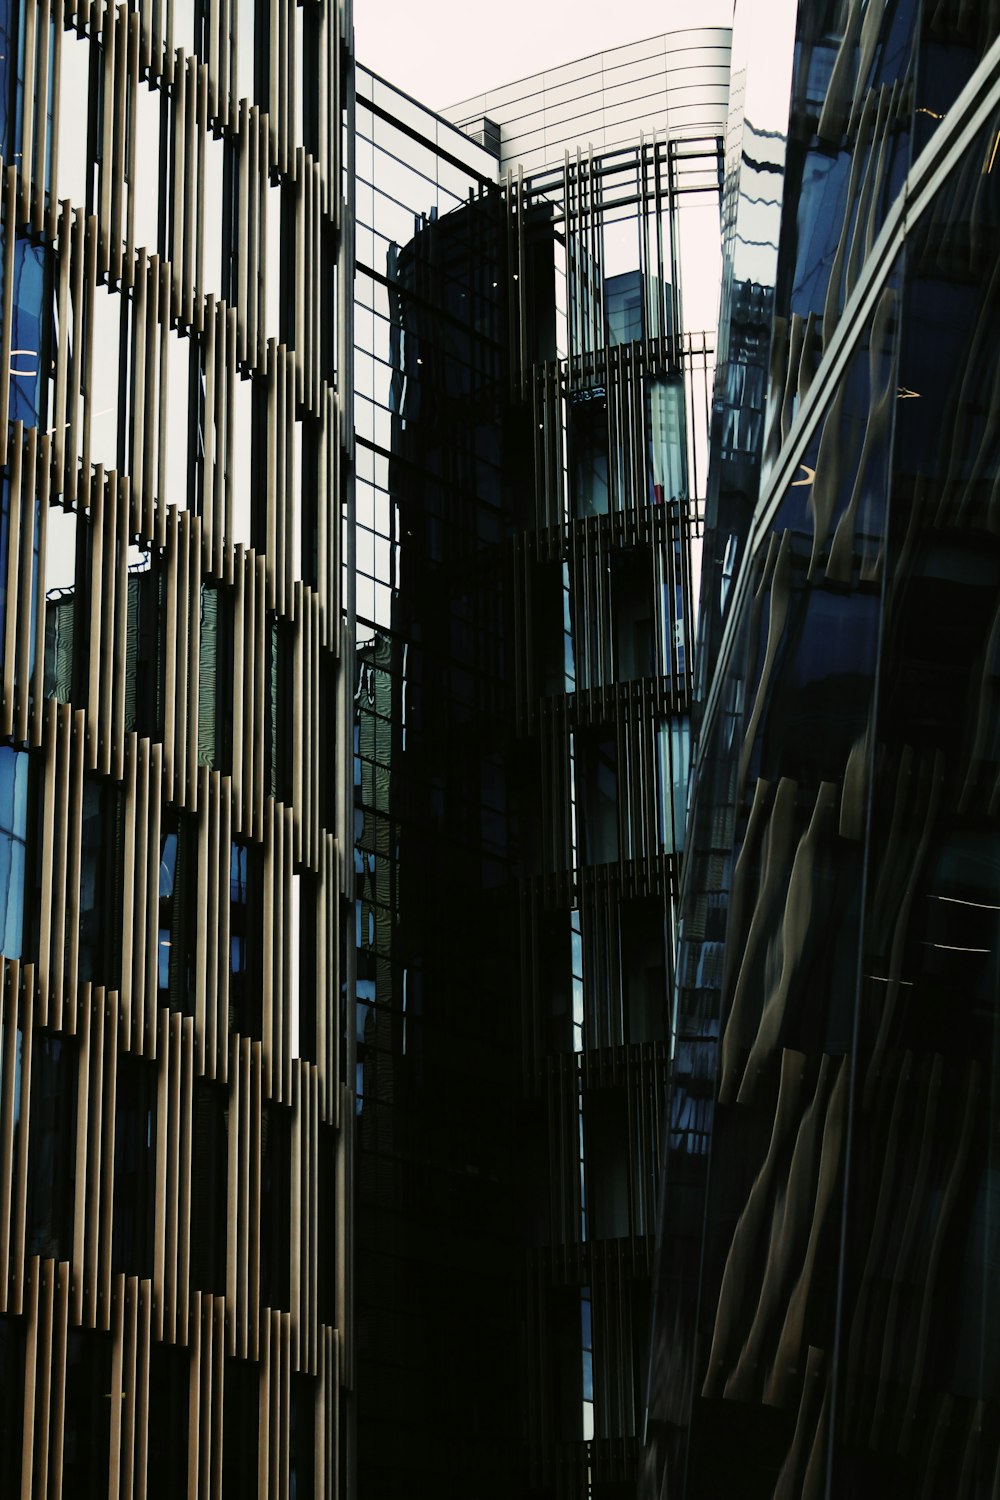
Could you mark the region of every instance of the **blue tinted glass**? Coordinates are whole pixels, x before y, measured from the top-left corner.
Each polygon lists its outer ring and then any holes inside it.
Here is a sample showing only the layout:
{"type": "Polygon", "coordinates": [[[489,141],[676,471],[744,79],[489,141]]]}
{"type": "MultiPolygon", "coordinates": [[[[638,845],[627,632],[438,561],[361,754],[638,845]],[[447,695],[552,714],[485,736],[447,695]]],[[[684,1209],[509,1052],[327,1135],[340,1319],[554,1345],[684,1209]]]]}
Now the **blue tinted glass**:
{"type": "Polygon", "coordinates": [[[7,746],[0,746],[0,951],[7,957],[18,958],[22,955],[28,775],[29,758],[26,752],[17,751],[7,746]]]}
{"type": "Polygon", "coordinates": [[[14,259],[10,416],[12,420],[21,420],[27,425],[36,425],[41,421],[43,352],[42,347],[45,253],[43,248],[17,238],[14,259]]]}

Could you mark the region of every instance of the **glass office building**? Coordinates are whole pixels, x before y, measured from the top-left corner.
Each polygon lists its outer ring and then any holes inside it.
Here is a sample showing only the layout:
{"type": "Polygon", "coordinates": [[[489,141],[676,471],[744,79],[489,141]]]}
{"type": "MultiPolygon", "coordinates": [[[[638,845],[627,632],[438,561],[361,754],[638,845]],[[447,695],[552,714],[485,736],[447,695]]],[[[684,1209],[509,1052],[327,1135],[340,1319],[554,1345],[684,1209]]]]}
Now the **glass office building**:
{"type": "Polygon", "coordinates": [[[514,481],[506,468],[509,384],[506,344],[506,221],[491,156],[450,126],[359,67],[357,99],[357,246],[356,365],[358,632],[356,677],[357,1083],[357,1277],[359,1490],[365,1494],[511,1494],[517,1385],[513,1106],[517,1075],[510,939],[511,814],[506,786],[508,595],[503,578],[514,481]]]}
{"type": "Polygon", "coordinates": [[[706,546],[708,664],[679,930],[673,1056],[643,1494],[688,1497],[995,1496],[999,1482],[998,943],[996,668],[998,578],[996,365],[1000,52],[993,6],[838,6],[811,0],[799,6],[784,163],[767,398],[750,457],[759,467],[750,514],[719,505],[706,546]]]}
{"type": "Polygon", "coordinates": [[[724,27],[689,27],[610,48],[522,78],[471,97],[443,110],[444,116],[475,137],[495,155],[503,171],[519,168],[527,174],[562,164],[565,152],[603,155],[617,147],[628,148],[638,143],[640,134],[675,140],[716,136],[725,113],[729,90],[730,30],[724,27]]]}
{"type": "Polygon", "coordinates": [[[691,701],[692,561],[701,524],[718,275],[719,186],[728,32],[660,38],[655,70],[665,97],[665,58],[683,59],[695,112],[649,130],[532,159],[532,170],[503,170],[509,138],[472,115],[463,134],[359,69],[357,374],[358,614],[356,765],[359,1457],[361,1481],[374,1495],[389,1492],[621,1496],[633,1490],[641,1433],[674,915],[682,851],[691,701]]]}
{"type": "Polygon", "coordinates": [[[351,216],[343,146],[352,104],[350,5],[253,0],[93,5],[64,0],[4,0],[0,7],[0,465],[0,1492],[5,1496],[157,1497],[330,1496],[351,1491],[350,1168],[354,1116],[343,1000],[352,981],[349,733],[354,638],[340,579],[351,554],[351,216]]]}

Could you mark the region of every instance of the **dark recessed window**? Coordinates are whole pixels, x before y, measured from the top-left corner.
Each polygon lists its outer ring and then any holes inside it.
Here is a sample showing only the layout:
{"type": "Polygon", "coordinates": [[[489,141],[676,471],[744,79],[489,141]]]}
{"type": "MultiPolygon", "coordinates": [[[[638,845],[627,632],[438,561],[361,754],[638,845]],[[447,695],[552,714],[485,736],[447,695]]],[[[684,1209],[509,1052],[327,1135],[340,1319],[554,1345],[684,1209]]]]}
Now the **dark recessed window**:
{"type": "Polygon", "coordinates": [[[291,1164],[291,1124],[289,1111],[274,1103],[263,1106],[261,1124],[260,1294],[262,1305],[288,1310],[290,1306],[291,1164]]]}
{"type": "Polygon", "coordinates": [[[255,1363],[237,1359],[227,1359],[225,1363],[223,1441],[223,1500],[243,1500],[258,1493],[258,1462],[260,1379],[259,1366],[255,1363]]]}
{"type": "Polygon", "coordinates": [[[259,846],[234,843],[231,848],[230,883],[230,931],[231,953],[230,990],[230,1029],[242,1036],[262,1039],[262,976],[261,972],[263,913],[263,853],[259,846]]]}
{"type": "Polygon", "coordinates": [[[153,1273],[153,1252],[156,1134],[156,1077],[154,1065],[142,1059],[121,1054],[117,1069],[112,1247],[112,1270],[149,1278],[153,1273]]]}
{"type": "Polygon", "coordinates": [[[108,1493],[109,1455],[112,1403],[122,1404],[122,1391],[112,1387],[110,1336],[70,1327],[67,1335],[64,1440],[62,1482],[62,1495],[78,1500],[104,1500],[108,1493]]]}
{"type": "Polygon", "coordinates": [[[75,1040],[37,1031],[31,1039],[32,1049],[26,1225],[26,1254],[67,1261],[71,1255],[74,1208],[78,1058],[75,1040]]]}
{"type": "Polygon", "coordinates": [[[189,1382],[190,1378],[190,1357],[186,1349],[152,1341],[150,1349],[149,1380],[149,1412],[146,1491],[147,1500],[176,1500],[187,1492],[189,1382]]]}
{"type": "Polygon", "coordinates": [[[227,1130],[226,1093],[221,1087],[207,1080],[195,1079],[193,1099],[193,1136],[191,1194],[191,1283],[193,1288],[219,1295],[225,1294],[226,1282],[227,1130]]]}
{"type": "Polygon", "coordinates": [[[23,1320],[0,1315],[0,1389],[4,1394],[0,1407],[0,1494],[14,1496],[20,1494],[25,1345],[23,1320]]]}
{"type": "Polygon", "coordinates": [[[158,986],[161,1004],[186,1014],[192,1014],[195,989],[195,966],[198,916],[197,909],[197,885],[198,867],[197,826],[193,819],[173,811],[167,811],[162,819],[159,878],[159,916],[157,942],[158,986]]]}

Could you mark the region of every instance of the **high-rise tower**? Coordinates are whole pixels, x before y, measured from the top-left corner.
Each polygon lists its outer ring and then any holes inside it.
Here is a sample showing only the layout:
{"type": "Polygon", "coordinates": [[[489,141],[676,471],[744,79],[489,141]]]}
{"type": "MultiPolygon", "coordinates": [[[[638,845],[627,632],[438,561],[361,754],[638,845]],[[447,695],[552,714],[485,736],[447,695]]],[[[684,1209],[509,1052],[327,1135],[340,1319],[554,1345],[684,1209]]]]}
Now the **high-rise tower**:
{"type": "MultiPolygon", "coordinates": [[[[788,123],[768,122],[783,200],[775,279],[767,404],[745,466],[747,504],[718,508],[706,547],[709,647],[679,935],[673,1067],[650,1397],[645,1495],[837,1498],[991,1496],[1000,1482],[997,1270],[998,979],[997,781],[998,417],[996,348],[1000,22],[995,5],[810,4],[799,4],[788,123]]],[[[749,5],[737,21],[759,26],[759,9],[749,5]]]]}
{"type": "Polygon", "coordinates": [[[728,82],[728,31],[659,36],[449,110],[470,140],[375,79],[361,85],[358,152],[371,167],[371,197],[359,198],[359,418],[362,509],[359,586],[373,609],[371,643],[359,648],[359,1182],[360,1452],[370,1484],[395,1493],[403,1476],[422,1493],[620,1496],[634,1484],[642,1416],[673,914],[683,837],[689,719],[693,557],[702,511],[709,372],[718,294],[719,150],[728,82]],[[442,1432],[432,1413],[440,1403],[454,1416],[454,1431],[442,1432]]]}
{"type": "Polygon", "coordinates": [[[0,698],[0,984],[0,1490],[6,1496],[336,1496],[350,1476],[350,1062],[343,1004],[354,960],[347,943],[352,630],[341,578],[350,577],[352,223],[342,150],[353,98],[350,5],[244,0],[125,4],[8,0],[0,8],[0,111],[2,270],[0,345],[2,694],[0,698]]]}

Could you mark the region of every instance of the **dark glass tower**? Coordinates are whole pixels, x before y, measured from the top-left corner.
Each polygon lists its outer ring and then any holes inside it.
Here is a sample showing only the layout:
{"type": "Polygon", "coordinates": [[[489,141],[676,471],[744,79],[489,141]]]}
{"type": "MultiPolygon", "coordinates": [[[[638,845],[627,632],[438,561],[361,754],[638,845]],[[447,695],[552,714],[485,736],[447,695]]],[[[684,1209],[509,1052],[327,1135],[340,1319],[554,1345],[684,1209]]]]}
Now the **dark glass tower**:
{"type": "Polygon", "coordinates": [[[713,81],[684,128],[637,137],[496,183],[496,159],[376,79],[360,75],[359,160],[372,160],[372,193],[359,181],[359,593],[371,615],[358,652],[359,1112],[359,1439],[362,1479],[374,1493],[619,1497],[633,1489],[641,1427],[675,895],[683,845],[691,696],[692,550],[701,525],[706,375],[713,349],[701,330],[685,333],[682,292],[697,305],[687,225],[702,215],[718,248],[719,52],[728,58],[727,33],[714,34],[713,81]],[[440,1431],[439,1408],[454,1414],[454,1430],[440,1431]]]}
{"type": "Polygon", "coordinates": [[[508,412],[506,218],[486,152],[379,80],[359,69],[358,437],[359,601],[356,762],[358,939],[357,1192],[357,1295],[359,1342],[359,1484],[366,1495],[511,1494],[516,1470],[517,1388],[514,1084],[517,1074],[511,879],[514,834],[508,788],[510,599],[504,545],[516,488],[503,456],[512,440],[508,412]]]}
{"type": "MultiPolygon", "coordinates": [[[[679,933],[676,1014],[644,1494],[695,1499],[736,1491],[747,1497],[992,1496],[1000,1480],[997,1137],[1000,1027],[995,692],[998,582],[996,353],[1000,111],[996,13],[990,6],[801,4],[797,23],[761,475],[727,598],[708,587],[710,646],[679,933]]],[[[708,541],[713,568],[725,546],[708,541]]]]}

